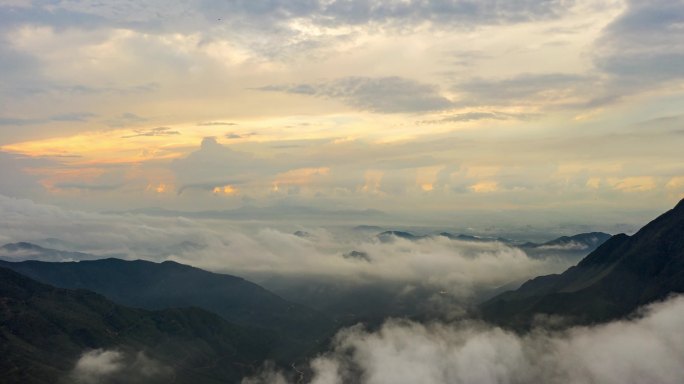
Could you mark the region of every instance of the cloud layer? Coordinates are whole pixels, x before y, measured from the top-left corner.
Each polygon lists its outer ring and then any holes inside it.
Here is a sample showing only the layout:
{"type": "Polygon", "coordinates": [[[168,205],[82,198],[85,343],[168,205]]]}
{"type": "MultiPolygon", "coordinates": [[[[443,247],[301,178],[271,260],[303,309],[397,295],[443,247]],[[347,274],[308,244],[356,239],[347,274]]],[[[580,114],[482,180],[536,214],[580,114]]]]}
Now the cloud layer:
{"type": "MultiPolygon", "coordinates": [[[[381,241],[372,233],[360,233],[343,229],[309,228],[305,236],[284,230],[266,223],[251,225],[237,225],[230,222],[210,220],[193,220],[181,217],[153,217],[142,215],[98,214],[66,210],[52,206],[36,204],[30,201],[0,197],[0,213],[7,219],[1,226],[0,243],[28,241],[50,248],[91,253],[102,257],[115,256],[131,259],[145,259],[154,261],[173,260],[199,267],[249,277],[279,276],[287,278],[308,277],[360,283],[387,283],[429,287],[462,301],[472,297],[476,292],[527,279],[536,275],[561,271],[574,261],[561,258],[530,258],[522,251],[497,242],[485,243],[459,241],[439,236],[413,241],[397,238],[392,241],[381,241]],[[365,255],[365,259],[347,256],[354,253],[365,255]]],[[[41,254],[50,261],[66,261],[92,257],[77,253],[58,252],[41,254]]],[[[6,253],[6,257],[17,260],[36,258],[35,253],[6,253]]]]}

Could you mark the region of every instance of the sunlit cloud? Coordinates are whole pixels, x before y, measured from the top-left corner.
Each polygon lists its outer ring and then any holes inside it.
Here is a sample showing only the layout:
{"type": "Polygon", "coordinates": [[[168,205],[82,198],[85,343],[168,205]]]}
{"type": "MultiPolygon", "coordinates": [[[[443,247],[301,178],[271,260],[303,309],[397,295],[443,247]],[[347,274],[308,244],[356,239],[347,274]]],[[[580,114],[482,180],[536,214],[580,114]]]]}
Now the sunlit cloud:
{"type": "Polygon", "coordinates": [[[477,193],[487,193],[496,192],[499,188],[499,184],[495,181],[482,181],[477,183],[470,186],[469,189],[474,192],[477,193]]]}
{"type": "Polygon", "coordinates": [[[657,185],[655,180],[653,177],[645,176],[639,177],[615,178],[613,177],[606,180],[608,184],[612,188],[619,191],[630,192],[640,192],[647,191],[655,189],[657,185]]]}
{"type": "Polygon", "coordinates": [[[212,192],[217,195],[224,195],[228,196],[235,195],[239,193],[238,189],[230,185],[225,185],[223,186],[218,186],[213,188],[212,192]]]}

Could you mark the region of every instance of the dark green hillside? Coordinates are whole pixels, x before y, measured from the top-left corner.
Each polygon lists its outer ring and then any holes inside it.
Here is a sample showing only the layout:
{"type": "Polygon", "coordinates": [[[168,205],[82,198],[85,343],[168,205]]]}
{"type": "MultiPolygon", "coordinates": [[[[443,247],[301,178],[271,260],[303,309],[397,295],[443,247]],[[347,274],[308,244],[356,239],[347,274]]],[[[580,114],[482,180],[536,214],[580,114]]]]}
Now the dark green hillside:
{"type": "Polygon", "coordinates": [[[128,306],[153,310],[180,307],[197,307],[217,314],[229,321],[234,323],[272,329],[279,334],[280,342],[278,346],[279,356],[286,358],[294,358],[305,355],[315,348],[334,332],[334,325],[329,318],[304,306],[287,301],[256,284],[235,276],[213,273],[171,261],[156,263],[141,260],[129,261],[111,258],[98,260],[57,263],[30,261],[14,263],[0,261],[0,266],[9,268],[41,282],[63,288],[74,289],[87,289],[103,295],[117,303],[128,306]]]}
{"type": "Polygon", "coordinates": [[[83,352],[95,349],[116,349],[129,356],[142,352],[164,369],[141,379],[129,375],[120,379],[129,382],[139,379],[145,382],[206,383],[237,382],[243,375],[248,374],[269,355],[274,343],[274,335],[264,330],[233,325],[213,314],[194,308],[151,311],[127,308],[116,304],[97,294],[81,290],[67,290],[44,285],[8,269],[0,267],[0,382],[20,384],[70,382],[69,374],[83,352]]]}

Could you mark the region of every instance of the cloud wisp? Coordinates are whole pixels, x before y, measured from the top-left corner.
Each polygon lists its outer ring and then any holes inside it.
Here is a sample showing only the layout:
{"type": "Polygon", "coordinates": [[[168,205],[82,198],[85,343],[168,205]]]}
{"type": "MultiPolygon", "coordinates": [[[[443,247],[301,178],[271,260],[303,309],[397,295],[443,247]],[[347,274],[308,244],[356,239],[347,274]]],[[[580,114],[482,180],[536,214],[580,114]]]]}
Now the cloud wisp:
{"type": "Polygon", "coordinates": [[[75,384],[104,384],[127,383],[163,383],[172,376],[172,369],[149,357],[143,352],[132,353],[114,349],[97,349],[84,352],[75,365],[69,377],[75,384]]]}

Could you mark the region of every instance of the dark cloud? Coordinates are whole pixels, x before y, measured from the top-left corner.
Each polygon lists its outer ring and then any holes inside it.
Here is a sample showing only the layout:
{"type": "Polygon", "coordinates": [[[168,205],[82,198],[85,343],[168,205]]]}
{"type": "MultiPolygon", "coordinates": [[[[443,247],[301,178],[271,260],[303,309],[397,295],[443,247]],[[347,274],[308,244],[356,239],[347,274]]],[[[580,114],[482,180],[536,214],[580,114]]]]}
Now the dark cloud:
{"type": "MultiPolygon", "coordinates": [[[[0,100],[5,97],[5,90],[11,89],[19,82],[32,82],[34,77],[33,75],[40,67],[39,61],[34,57],[13,47],[6,37],[0,35],[0,70],[4,75],[0,78],[0,84],[4,89],[0,94],[0,100]]],[[[0,25],[2,25],[2,17],[3,13],[0,7],[0,25]]],[[[3,27],[0,27],[1,32],[3,27]]]]}
{"type": "Polygon", "coordinates": [[[126,112],[108,119],[104,122],[111,127],[122,127],[130,125],[134,125],[148,121],[148,119],[135,114],[134,113],[126,112]]]}
{"type": "Polygon", "coordinates": [[[232,126],[237,125],[236,123],[228,122],[214,121],[210,121],[212,122],[204,122],[196,124],[199,126],[232,126]]]}
{"type": "Polygon", "coordinates": [[[204,0],[203,9],[211,15],[236,15],[278,20],[297,18],[308,18],[320,24],[342,24],[391,23],[404,24],[428,22],[453,25],[465,25],[511,23],[557,17],[573,5],[574,1],[552,0],[541,1],[527,0],[513,3],[485,0],[476,2],[467,0],[418,0],[398,1],[336,0],[331,1],[315,0],[282,1],[274,0],[263,2],[241,1],[226,2],[211,0],[204,0]]]}
{"type": "Polygon", "coordinates": [[[248,133],[240,133],[242,134],[234,133],[228,133],[223,136],[227,139],[235,139],[246,138],[257,135],[257,133],[255,132],[250,132],[248,133]]]}
{"type": "Polygon", "coordinates": [[[90,113],[70,113],[68,114],[64,114],[52,116],[50,118],[51,121],[80,122],[86,122],[97,115],[90,113]]]}
{"type": "Polygon", "coordinates": [[[179,131],[175,131],[168,127],[155,127],[157,128],[135,130],[135,134],[124,136],[122,138],[144,137],[164,136],[179,135],[180,133],[179,131]]]}
{"type": "Polygon", "coordinates": [[[9,29],[18,25],[27,24],[36,24],[49,25],[59,30],[70,28],[77,26],[84,28],[95,28],[109,25],[110,23],[106,18],[90,13],[63,9],[64,2],[58,1],[51,4],[47,3],[35,3],[28,7],[16,7],[5,5],[0,5],[0,29],[9,29]]]}
{"type": "Polygon", "coordinates": [[[18,118],[0,117],[0,126],[21,126],[38,124],[47,120],[41,119],[34,119],[36,118],[28,119],[18,118]]]}
{"type": "Polygon", "coordinates": [[[24,126],[40,124],[51,122],[86,122],[97,115],[90,113],[68,113],[66,114],[55,115],[45,118],[20,118],[0,117],[0,126],[24,126]]]}
{"type": "Polygon", "coordinates": [[[216,187],[217,188],[223,188],[228,185],[232,186],[236,186],[245,182],[242,180],[232,179],[234,180],[218,181],[189,184],[183,185],[179,188],[177,193],[180,195],[186,192],[186,191],[195,190],[210,192],[214,191],[216,187]]]}
{"type": "Polygon", "coordinates": [[[7,80],[8,88],[12,90],[12,94],[16,97],[25,97],[43,95],[52,96],[58,98],[83,96],[106,95],[125,96],[134,94],[154,92],[159,87],[157,83],[148,83],[129,85],[112,86],[104,85],[65,84],[46,79],[40,72],[43,68],[35,68],[22,74],[24,75],[7,80]],[[22,80],[22,76],[29,78],[27,81],[22,80]]]}
{"type": "Polygon", "coordinates": [[[382,113],[410,113],[443,110],[452,108],[452,102],[441,94],[436,86],[419,82],[409,79],[394,76],[377,78],[365,77],[348,77],[325,83],[315,84],[300,84],[280,86],[267,86],[258,89],[265,91],[274,91],[315,96],[342,100],[345,104],[364,110],[382,113]]]}
{"type": "Polygon", "coordinates": [[[468,27],[484,24],[516,23],[556,18],[568,11],[575,1],[569,0],[525,0],[512,3],[493,0],[410,0],[406,1],[338,0],[274,0],[260,1],[238,0],[233,1],[211,0],[197,0],[195,9],[190,9],[185,2],[165,1],[134,2],[126,0],[115,0],[110,2],[66,1],[36,2],[29,7],[0,6],[0,28],[10,28],[23,24],[34,24],[49,25],[57,29],[77,27],[85,29],[108,28],[129,28],[148,32],[183,31],[206,31],[212,24],[222,23],[241,30],[258,30],[264,33],[287,35],[293,32],[287,24],[294,19],[305,20],[317,25],[343,25],[382,24],[404,29],[427,22],[458,27],[468,27]]]}
{"type": "Polygon", "coordinates": [[[513,77],[501,79],[475,79],[453,85],[453,90],[463,95],[458,104],[467,105],[505,105],[526,104],[544,101],[558,100],[578,92],[581,88],[586,87],[593,79],[584,75],[557,73],[550,73],[546,74],[523,74],[513,77]]]}
{"type": "Polygon", "coordinates": [[[494,111],[489,112],[469,112],[451,115],[440,119],[422,121],[418,123],[425,124],[445,123],[458,122],[466,122],[484,120],[526,120],[539,116],[535,114],[510,113],[494,111]]]}
{"type": "Polygon", "coordinates": [[[202,142],[200,148],[184,158],[174,160],[171,165],[171,169],[175,172],[180,182],[186,189],[199,186],[206,188],[218,186],[223,180],[232,180],[253,179],[255,175],[261,175],[273,172],[273,166],[262,159],[256,158],[251,153],[236,151],[219,143],[215,137],[205,137],[202,142]]]}
{"type": "Polygon", "coordinates": [[[74,183],[68,183],[57,183],[53,186],[60,189],[74,189],[88,191],[110,191],[118,189],[124,185],[118,184],[96,184],[74,183]]]}
{"type": "Polygon", "coordinates": [[[684,1],[678,0],[672,1],[668,0],[638,1],[630,0],[626,11],[612,22],[604,31],[603,36],[597,41],[594,51],[594,61],[598,68],[613,77],[604,97],[612,101],[637,91],[646,90],[676,81],[681,81],[684,77],[684,43],[682,25],[684,25],[684,1]]]}
{"type": "Polygon", "coordinates": [[[0,193],[11,196],[20,196],[24,197],[42,189],[38,182],[38,177],[24,171],[25,168],[49,165],[53,165],[49,161],[32,158],[5,152],[0,151],[0,180],[4,181],[0,183],[0,193]]]}

